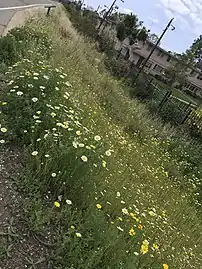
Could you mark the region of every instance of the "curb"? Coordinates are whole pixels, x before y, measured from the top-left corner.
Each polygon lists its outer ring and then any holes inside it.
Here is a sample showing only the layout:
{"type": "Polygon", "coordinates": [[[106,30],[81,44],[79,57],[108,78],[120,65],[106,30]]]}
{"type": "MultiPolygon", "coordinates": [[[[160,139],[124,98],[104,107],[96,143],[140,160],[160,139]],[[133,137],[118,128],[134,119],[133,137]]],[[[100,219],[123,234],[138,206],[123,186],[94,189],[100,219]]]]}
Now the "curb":
{"type": "Polygon", "coordinates": [[[30,7],[29,9],[29,6],[25,9],[20,10],[15,12],[15,13],[11,18],[7,25],[3,30],[1,36],[3,36],[7,35],[10,30],[16,27],[20,27],[24,25],[28,20],[34,17],[36,17],[37,14],[42,14],[46,15],[47,13],[47,9],[45,8],[45,4],[44,6],[30,7]]]}

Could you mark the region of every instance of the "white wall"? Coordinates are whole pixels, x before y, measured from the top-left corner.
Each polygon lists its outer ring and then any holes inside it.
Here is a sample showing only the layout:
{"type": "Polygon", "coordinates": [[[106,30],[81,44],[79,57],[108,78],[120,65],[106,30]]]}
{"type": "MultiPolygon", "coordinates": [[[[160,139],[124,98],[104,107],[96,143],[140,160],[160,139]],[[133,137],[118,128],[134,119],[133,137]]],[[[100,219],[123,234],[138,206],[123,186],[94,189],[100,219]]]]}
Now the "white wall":
{"type": "MultiPolygon", "coordinates": [[[[152,48],[148,49],[149,43],[146,42],[145,44],[141,41],[139,41],[135,44],[131,46],[129,44],[129,39],[127,38],[122,42],[116,41],[115,48],[116,50],[120,50],[122,47],[122,54],[124,55],[126,54],[128,49],[126,48],[129,48],[130,54],[129,60],[135,64],[137,64],[137,63],[141,56],[145,58],[146,59],[151,51],[152,48]]],[[[150,63],[151,61],[152,65],[150,68],[144,68],[147,73],[159,74],[159,72],[154,69],[154,68],[156,64],[160,66],[164,69],[166,69],[177,62],[173,56],[170,61],[167,61],[169,54],[165,52],[162,52],[160,56],[159,54],[160,50],[157,48],[153,53],[149,61],[150,63]]],[[[192,71],[191,67],[188,71],[187,77],[187,81],[193,85],[201,90],[196,90],[197,95],[201,96],[202,95],[202,80],[197,79],[197,78],[200,73],[201,72],[196,72],[196,74],[192,75],[188,74],[192,71]]],[[[201,76],[202,78],[202,73],[201,76]]]]}

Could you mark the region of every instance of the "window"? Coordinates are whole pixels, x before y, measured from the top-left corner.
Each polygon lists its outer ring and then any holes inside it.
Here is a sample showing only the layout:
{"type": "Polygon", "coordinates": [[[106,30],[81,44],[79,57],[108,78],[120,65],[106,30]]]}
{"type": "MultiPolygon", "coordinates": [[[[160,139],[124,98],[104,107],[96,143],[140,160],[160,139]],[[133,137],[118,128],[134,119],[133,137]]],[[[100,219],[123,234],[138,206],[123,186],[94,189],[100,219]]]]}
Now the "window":
{"type": "Polygon", "coordinates": [[[157,63],[154,67],[154,70],[159,73],[163,72],[164,69],[159,65],[157,63]]]}
{"type": "Polygon", "coordinates": [[[187,90],[190,90],[191,84],[187,82],[186,82],[184,86],[187,90]]]}
{"type": "Polygon", "coordinates": [[[145,66],[145,67],[149,69],[150,67],[151,69],[152,63],[153,62],[147,62],[145,66]]]}
{"type": "Polygon", "coordinates": [[[148,44],[147,51],[150,51],[152,49],[152,45],[150,44],[148,44]]]}
{"type": "Polygon", "coordinates": [[[163,57],[164,56],[164,52],[160,50],[158,50],[157,55],[158,56],[163,57]]]}
{"type": "Polygon", "coordinates": [[[168,62],[172,61],[171,60],[171,55],[169,55],[167,59],[168,62]]]}
{"type": "Polygon", "coordinates": [[[190,75],[195,75],[195,70],[191,70],[190,75]]]}
{"type": "Polygon", "coordinates": [[[198,74],[197,79],[202,80],[202,76],[200,74],[199,76],[198,74]]]}
{"type": "Polygon", "coordinates": [[[162,52],[160,50],[157,52],[157,56],[160,56],[162,52]]]}
{"type": "Polygon", "coordinates": [[[191,91],[194,91],[195,90],[195,86],[192,85],[190,88],[191,91]]]}

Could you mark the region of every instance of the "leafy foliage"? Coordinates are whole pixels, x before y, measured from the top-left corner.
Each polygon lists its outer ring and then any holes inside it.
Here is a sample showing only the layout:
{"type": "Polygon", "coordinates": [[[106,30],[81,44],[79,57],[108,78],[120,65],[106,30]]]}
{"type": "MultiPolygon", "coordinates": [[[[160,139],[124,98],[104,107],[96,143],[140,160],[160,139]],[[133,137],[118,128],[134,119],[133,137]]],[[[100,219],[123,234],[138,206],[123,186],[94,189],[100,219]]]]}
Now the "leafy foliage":
{"type": "Polygon", "coordinates": [[[117,26],[116,30],[117,32],[117,36],[118,40],[122,42],[122,40],[123,42],[126,36],[125,31],[125,26],[123,22],[120,22],[117,26]]]}
{"type": "Polygon", "coordinates": [[[190,48],[186,52],[189,57],[190,58],[191,58],[193,63],[196,63],[196,66],[200,68],[201,68],[202,64],[202,35],[200,35],[197,39],[196,38],[190,48]]]}
{"type": "Polygon", "coordinates": [[[47,57],[49,57],[51,52],[51,47],[52,45],[50,40],[46,33],[38,31],[39,32],[30,32],[25,25],[22,29],[17,28],[10,31],[8,35],[0,39],[0,61],[8,65],[8,64],[12,64],[16,62],[22,58],[24,56],[30,42],[37,45],[42,45],[40,49],[41,51],[42,49],[44,54],[46,52],[47,57]]]}
{"type": "MultiPolygon", "coordinates": [[[[155,34],[150,34],[148,37],[148,38],[151,42],[155,44],[158,40],[160,38],[155,34]]],[[[159,45],[160,47],[160,44],[159,45]]]]}
{"type": "Polygon", "coordinates": [[[178,84],[180,84],[180,87],[184,87],[183,86],[186,81],[186,75],[188,68],[187,62],[187,58],[186,55],[180,55],[170,67],[165,70],[165,75],[167,78],[171,88],[177,83],[178,84]]]}

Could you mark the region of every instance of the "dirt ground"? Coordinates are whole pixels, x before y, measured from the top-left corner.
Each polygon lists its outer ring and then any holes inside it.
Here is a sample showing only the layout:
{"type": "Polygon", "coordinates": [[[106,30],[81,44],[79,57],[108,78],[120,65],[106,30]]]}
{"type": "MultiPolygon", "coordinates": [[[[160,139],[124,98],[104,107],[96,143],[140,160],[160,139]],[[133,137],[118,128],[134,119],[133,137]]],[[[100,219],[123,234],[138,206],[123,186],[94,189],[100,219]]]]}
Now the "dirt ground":
{"type": "Polygon", "coordinates": [[[0,269],[21,269],[25,268],[32,269],[47,269],[51,268],[46,258],[48,250],[45,246],[35,239],[35,238],[29,230],[26,224],[23,214],[22,202],[24,198],[19,194],[15,180],[22,171],[22,162],[23,158],[21,152],[17,148],[12,146],[8,147],[1,147],[0,150],[0,269]]]}

